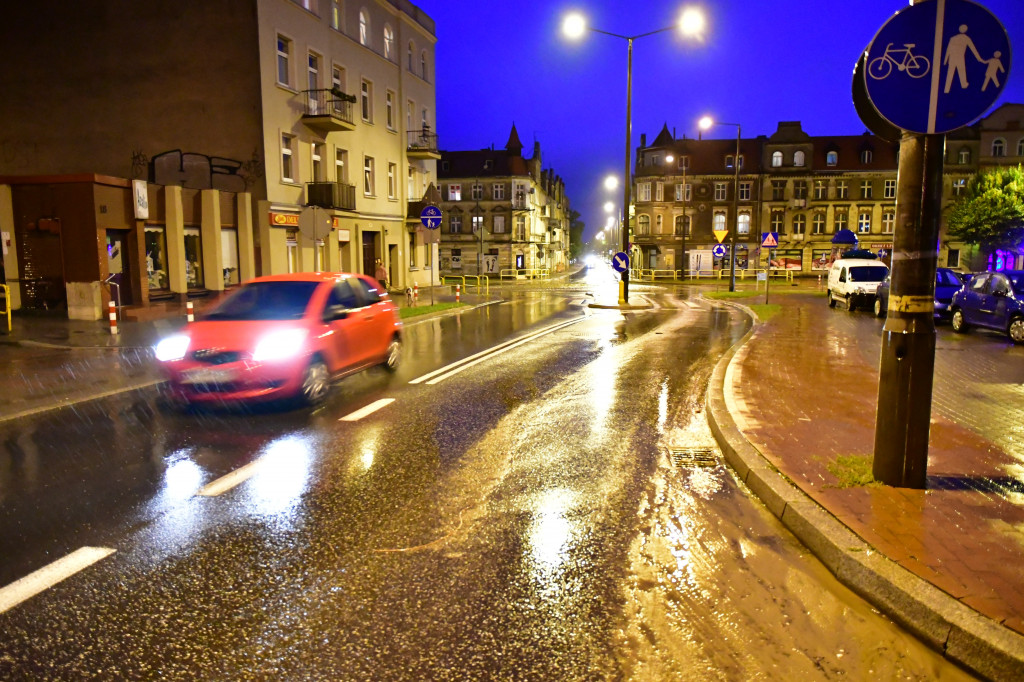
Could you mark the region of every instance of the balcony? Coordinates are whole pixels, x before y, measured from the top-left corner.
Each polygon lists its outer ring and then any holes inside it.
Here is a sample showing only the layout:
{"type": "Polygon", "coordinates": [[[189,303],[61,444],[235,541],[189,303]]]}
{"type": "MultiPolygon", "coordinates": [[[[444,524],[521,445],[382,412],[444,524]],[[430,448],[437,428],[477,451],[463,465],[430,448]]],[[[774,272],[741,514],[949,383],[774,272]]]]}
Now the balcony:
{"type": "Polygon", "coordinates": [[[307,184],[307,205],[325,208],[355,211],[355,186],[337,182],[313,182],[307,184]]]}
{"type": "Polygon", "coordinates": [[[428,127],[422,130],[407,132],[407,154],[409,158],[420,159],[440,159],[440,155],[438,149],[437,134],[430,131],[428,127]]]}
{"type": "Polygon", "coordinates": [[[305,99],[305,107],[302,119],[307,126],[324,134],[339,131],[351,131],[355,129],[353,114],[354,97],[336,90],[320,89],[304,91],[305,99]]]}

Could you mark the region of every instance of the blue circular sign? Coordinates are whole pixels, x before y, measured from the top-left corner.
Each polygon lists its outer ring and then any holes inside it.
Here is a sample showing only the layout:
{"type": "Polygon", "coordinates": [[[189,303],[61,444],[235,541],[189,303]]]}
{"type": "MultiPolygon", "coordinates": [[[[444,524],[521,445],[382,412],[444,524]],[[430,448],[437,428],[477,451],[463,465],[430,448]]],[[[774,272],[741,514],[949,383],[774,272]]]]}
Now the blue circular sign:
{"type": "Polygon", "coordinates": [[[713,256],[717,258],[721,258],[725,257],[726,253],[726,249],[725,245],[721,244],[717,244],[713,247],[712,252],[713,256]]]}
{"type": "Polygon", "coordinates": [[[878,32],[865,53],[864,79],[868,97],[875,108],[884,119],[902,130],[922,134],[941,134],[967,126],[982,116],[998,98],[1006,83],[1010,66],[1010,43],[1004,27],[986,8],[968,0],[925,0],[899,11],[878,32]]]}
{"type": "Polygon", "coordinates": [[[619,251],[612,258],[612,265],[613,269],[620,273],[627,271],[629,268],[629,256],[624,252],[619,251]]]}
{"type": "Polygon", "coordinates": [[[442,218],[442,213],[441,209],[435,206],[427,205],[421,212],[420,216],[422,225],[429,229],[438,229],[440,226],[442,218]]]}

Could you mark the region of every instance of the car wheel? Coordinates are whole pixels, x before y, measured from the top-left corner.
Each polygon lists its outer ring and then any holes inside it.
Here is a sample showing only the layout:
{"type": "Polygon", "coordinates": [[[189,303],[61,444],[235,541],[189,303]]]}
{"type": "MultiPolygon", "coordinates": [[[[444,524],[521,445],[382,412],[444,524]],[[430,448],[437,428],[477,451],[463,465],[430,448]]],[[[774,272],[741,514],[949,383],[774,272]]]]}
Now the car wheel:
{"type": "Polygon", "coordinates": [[[1016,317],[1011,320],[1008,327],[1008,336],[1014,344],[1020,344],[1024,343],[1024,318],[1020,317],[1016,317]]]}
{"type": "Polygon", "coordinates": [[[323,402],[328,394],[330,386],[330,373],[325,363],[320,358],[314,358],[304,372],[300,390],[300,400],[307,405],[314,406],[323,402]]]}
{"type": "Polygon", "coordinates": [[[954,309],[951,318],[951,326],[954,332],[959,333],[963,333],[967,331],[967,327],[962,310],[958,309],[954,309]]]}
{"type": "Polygon", "coordinates": [[[396,371],[401,361],[401,340],[397,337],[393,337],[389,344],[383,365],[387,370],[392,372],[396,371]]]}
{"type": "Polygon", "coordinates": [[[836,300],[833,296],[831,291],[829,291],[828,294],[828,304],[830,308],[832,308],[836,307],[836,300]]]}
{"type": "Polygon", "coordinates": [[[881,299],[876,297],[874,304],[874,315],[879,318],[884,316],[884,310],[881,299]]]}

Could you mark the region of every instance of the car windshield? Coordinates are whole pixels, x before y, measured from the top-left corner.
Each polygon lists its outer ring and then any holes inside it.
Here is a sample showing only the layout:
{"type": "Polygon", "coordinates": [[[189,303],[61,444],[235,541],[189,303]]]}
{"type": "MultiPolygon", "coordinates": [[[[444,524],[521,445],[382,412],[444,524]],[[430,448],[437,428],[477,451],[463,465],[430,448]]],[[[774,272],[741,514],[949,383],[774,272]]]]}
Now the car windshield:
{"type": "Polygon", "coordinates": [[[207,320],[300,320],[304,315],[312,294],[319,285],[317,282],[273,281],[271,282],[257,282],[246,285],[225,299],[209,313],[202,317],[207,320]]]}
{"type": "Polygon", "coordinates": [[[962,282],[954,272],[947,270],[940,270],[942,269],[936,271],[937,281],[937,285],[942,286],[962,286],[962,282]]]}
{"type": "Polygon", "coordinates": [[[881,282],[888,273],[887,267],[855,266],[850,268],[849,273],[849,280],[855,282],[881,282]]]}

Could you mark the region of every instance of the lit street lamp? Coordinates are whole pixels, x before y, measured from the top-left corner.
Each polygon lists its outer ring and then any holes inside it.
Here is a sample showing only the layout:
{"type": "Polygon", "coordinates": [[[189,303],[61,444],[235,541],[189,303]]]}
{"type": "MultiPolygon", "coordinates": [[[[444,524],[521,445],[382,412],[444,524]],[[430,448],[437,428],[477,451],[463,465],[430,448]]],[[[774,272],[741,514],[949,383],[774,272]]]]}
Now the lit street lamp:
{"type": "MultiPolygon", "coordinates": [[[[622,39],[627,40],[627,80],[624,191],[621,243],[623,252],[629,253],[629,209],[631,198],[631,103],[633,42],[640,38],[675,29],[688,36],[696,36],[701,34],[705,24],[703,15],[698,9],[688,8],[682,14],[678,24],[633,36],[626,36],[601,30],[588,26],[583,16],[576,13],[568,15],[563,22],[563,34],[572,39],[580,39],[587,30],[622,39]]],[[[619,304],[628,304],[628,290],[629,272],[627,268],[622,274],[622,287],[619,304]]]]}
{"type": "Polygon", "coordinates": [[[740,124],[715,121],[709,116],[705,116],[699,122],[699,127],[703,130],[707,130],[713,125],[735,126],[737,128],[736,149],[735,155],[733,160],[734,172],[733,204],[734,224],[730,239],[730,292],[736,291],[735,278],[736,250],[736,238],[739,228],[738,200],[739,190],[738,180],[739,176],[741,129],[740,124]]]}

